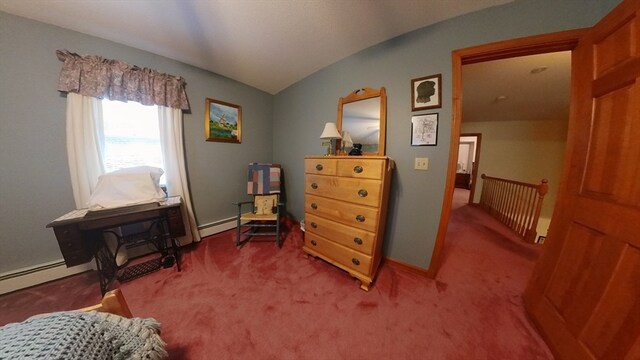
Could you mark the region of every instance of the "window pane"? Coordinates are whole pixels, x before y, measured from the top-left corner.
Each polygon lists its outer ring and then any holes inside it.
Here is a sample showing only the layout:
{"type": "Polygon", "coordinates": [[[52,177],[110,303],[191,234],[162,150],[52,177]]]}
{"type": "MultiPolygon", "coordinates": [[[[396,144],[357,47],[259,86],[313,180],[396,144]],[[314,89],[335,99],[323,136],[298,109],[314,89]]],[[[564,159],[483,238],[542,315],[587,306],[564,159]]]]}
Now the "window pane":
{"type": "MultiPolygon", "coordinates": [[[[164,169],[160,144],[158,120],[158,111],[156,106],[147,106],[134,102],[110,101],[106,99],[102,101],[103,110],[105,145],[104,154],[105,171],[109,172],[128,167],[146,165],[164,169]]],[[[165,182],[163,176],[161,183],[165,182]]]]}

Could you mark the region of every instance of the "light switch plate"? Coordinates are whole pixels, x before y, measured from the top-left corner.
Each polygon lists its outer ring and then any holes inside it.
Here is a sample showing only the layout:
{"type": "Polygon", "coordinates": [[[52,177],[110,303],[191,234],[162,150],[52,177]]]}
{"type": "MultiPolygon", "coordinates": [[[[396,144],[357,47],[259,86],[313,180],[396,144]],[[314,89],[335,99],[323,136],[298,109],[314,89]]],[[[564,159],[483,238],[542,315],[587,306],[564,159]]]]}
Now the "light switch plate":
{"type": "Polygon", "coordinates": [[[417,170],[427,170],[428,168],[428,158],[415,158],[415,162],[414,169],[417,170]]]}

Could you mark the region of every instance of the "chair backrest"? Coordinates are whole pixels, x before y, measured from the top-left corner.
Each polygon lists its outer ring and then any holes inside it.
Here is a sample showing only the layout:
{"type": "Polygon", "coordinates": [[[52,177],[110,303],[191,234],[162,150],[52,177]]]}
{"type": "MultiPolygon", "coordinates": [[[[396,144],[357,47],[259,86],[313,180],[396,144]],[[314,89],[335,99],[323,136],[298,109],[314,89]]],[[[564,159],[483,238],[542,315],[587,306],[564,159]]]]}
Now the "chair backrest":
{"type": "Polygon", "coordinates": [[[278,200],[279,194],[270,194],[268,195],[254,195],[254,213],[258,215],[275,214],[277,211],[277,207],[279,199],[278,200]]]}
{"type": "Polygon", "coordinates": [[[258,195],[280,193],[280,186],[281,168],[279,164],[250,163],[248,170],[248,174],[247,193],[251,195],[258,195]]]}

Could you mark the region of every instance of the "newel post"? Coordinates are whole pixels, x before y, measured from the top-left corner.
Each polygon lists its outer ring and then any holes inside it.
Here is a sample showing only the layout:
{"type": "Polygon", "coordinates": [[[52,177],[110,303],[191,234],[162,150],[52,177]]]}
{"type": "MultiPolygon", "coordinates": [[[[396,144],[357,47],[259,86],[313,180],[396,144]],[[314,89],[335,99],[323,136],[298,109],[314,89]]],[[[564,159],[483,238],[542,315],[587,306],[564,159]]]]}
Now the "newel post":
{"type": "Polygon", "coordinates": [[[536,207],[531,226],[531,228],[527,230],[525,237],[525,241],[530,243],[534,243],[536,239],[537,233],[537,226],[544,198],[548,191],[549,190],[548,179],[542,179],[540,184],[537,187],[538,200],[536,206],[536,207]]]}

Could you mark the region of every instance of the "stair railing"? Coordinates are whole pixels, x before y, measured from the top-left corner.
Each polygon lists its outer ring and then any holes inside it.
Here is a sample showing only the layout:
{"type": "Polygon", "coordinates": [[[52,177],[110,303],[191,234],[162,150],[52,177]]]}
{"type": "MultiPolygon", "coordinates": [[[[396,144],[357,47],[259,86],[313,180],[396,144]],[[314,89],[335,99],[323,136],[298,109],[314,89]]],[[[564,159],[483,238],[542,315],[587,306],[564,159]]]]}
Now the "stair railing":
{"type": "Polygon", "coordinates": [[[482,174],[483,184],[480,202],[480,206],[492,216],[515,232],[527,242],[532,243],[536,241],[537,232],[536,230],[544,198],[548,191],[548,179],[542,179],[540,184],[533,184],[489,176],[482,174]]]}

